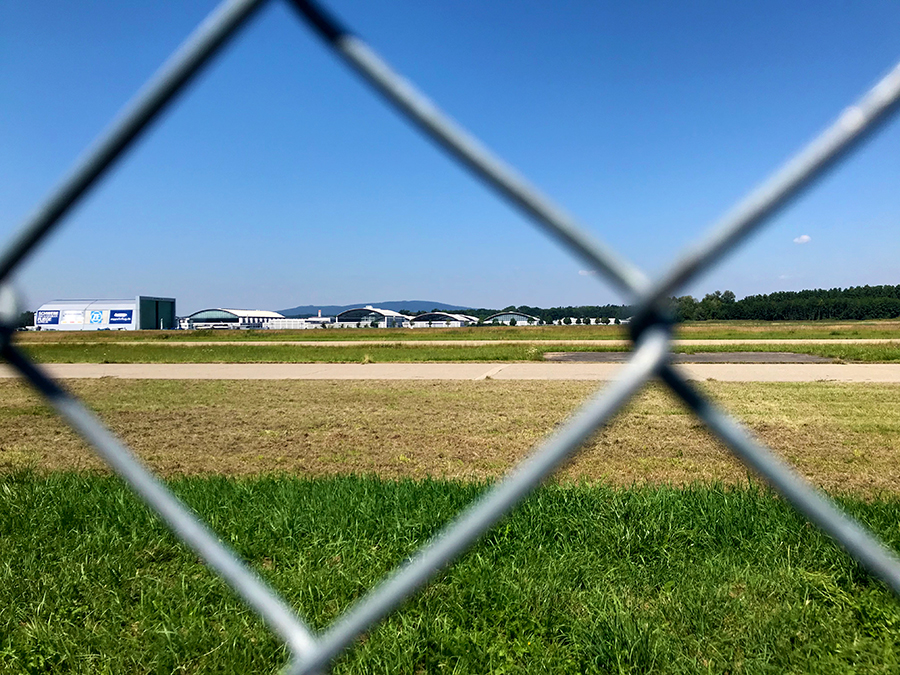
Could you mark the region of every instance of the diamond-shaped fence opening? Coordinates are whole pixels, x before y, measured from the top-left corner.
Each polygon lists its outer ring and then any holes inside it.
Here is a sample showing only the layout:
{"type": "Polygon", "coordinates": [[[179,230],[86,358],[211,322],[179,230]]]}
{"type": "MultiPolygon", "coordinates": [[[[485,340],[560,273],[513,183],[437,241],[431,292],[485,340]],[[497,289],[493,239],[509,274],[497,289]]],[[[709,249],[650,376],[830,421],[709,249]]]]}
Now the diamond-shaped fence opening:
{"type": "MultiPolygon", "coordinates": [[[[842,545],[856,560],[900,595],[900,561],[864,528],[843,513],[758,442],[740,424],[713,405],[670,364],[670,328],[666,300],[748,236],[885,121],[900,105],[900,64],[858,102],[844,111],[835,123],[728,213],[705,239],[675,261],[668,273],[655,281],[587,235],[577,223],[446,116],[366,45],[311,1],[290,0],[309,27],[393,105],[481,179],[525,212],[536,224],[624,291],[638,308],[631,327],[635,352],[620,377],[598,392],[562,428],[538,445],[528,458],[322,633],[317,633],[159,482],[99,420],[22,354],[10,341],[16,317],[9,291],[0,293],[3,356],[167,524],[182,542],[198,554],[286,644],[292,654],[287,673],[320,673],[362,633],[388,614],[472,544],[577,450],[652,378],[658,377],[748,466],[760,474],[799,511],[842,545]]],[[[205,20],[147,84],[91,150],[23,226],[0,256],[0,283],[6,280],[29,252],[33,250],[175,96],[262,4],[264,0],[226,0],[205,20]]]]}

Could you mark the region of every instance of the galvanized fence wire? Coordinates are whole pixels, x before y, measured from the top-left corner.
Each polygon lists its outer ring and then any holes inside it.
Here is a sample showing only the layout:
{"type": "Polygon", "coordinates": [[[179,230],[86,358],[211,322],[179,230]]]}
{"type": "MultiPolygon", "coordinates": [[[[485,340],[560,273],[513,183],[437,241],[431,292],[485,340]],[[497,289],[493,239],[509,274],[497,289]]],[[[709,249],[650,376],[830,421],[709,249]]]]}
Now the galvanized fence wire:
{"type": "MultiPolygon", "coordinates": [[[[537,446],[529,457],[320,635],[311,630],[290,606],[183,505],[98,419],[26,357],[12,342],[13,310],[0,306],[2,355],[94,449],[187,546],[199,555],[286,644],[292,657],[286,672],[297,674],[322,672],[360,636],[459,556],[608,422],[651,378],[658,377],[748,466],[760,474],[801,513],[831,536],[859,562],[900,596],[900,559],[760,443],[740,424],[715,406],[670,365],[671,327],[667,317],[667,298],[721,258],[762,225],[888,119],[900,105],[900,64],[831,126],[720,220],[707,238],[677,258],[669,272],[653,283],[642,271],[587,234],[582,226],[482,145],[384,62],[371,48],[313,2],[288,0],[311,28],[396,109],[574,255],[602,273],[638,307],[632,327],[635,351],[619,377],[582,406],[561,429],[537,446]]],[[[195,30],[25,223],[0,255],[0,283],[9,276],[170,103],[262,4],[265,0],[226,0],[195,30]]]]}

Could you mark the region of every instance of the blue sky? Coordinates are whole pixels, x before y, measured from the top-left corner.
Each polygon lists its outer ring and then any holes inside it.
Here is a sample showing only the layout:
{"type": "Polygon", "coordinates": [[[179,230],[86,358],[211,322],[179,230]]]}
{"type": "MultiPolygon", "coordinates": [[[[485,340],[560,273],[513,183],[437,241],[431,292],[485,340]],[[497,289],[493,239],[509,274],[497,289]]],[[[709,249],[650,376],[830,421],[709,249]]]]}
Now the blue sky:
{"type": "MultiPolygon", "coordinates": [[[[270,2],[16,275],[16,283],[30,309],[53,298],[165,295],[177,297],[180,315],[209,306],[278,308],[418,298],[472,306],[603,304],[623,299],[435,148],[381,101],[298,21],[285,2],[270,2]]],[[[729,207],[823,128],[900,60],[900,5],[896,2],[832,2],[366,2],[335,0],[327,5],[435,102],[619,252],[655,275],[729,207]]],[[[0,224],[4,236],[14,231],[130,97],[213,7],[213,2],[57,2],[10,0],[0,5],[0,224]]],[[[860,151],[688,291],[695,295],[726,288],[742,295],[803,288],[900,283],[900,122],[894,120],[860,151]]]]}

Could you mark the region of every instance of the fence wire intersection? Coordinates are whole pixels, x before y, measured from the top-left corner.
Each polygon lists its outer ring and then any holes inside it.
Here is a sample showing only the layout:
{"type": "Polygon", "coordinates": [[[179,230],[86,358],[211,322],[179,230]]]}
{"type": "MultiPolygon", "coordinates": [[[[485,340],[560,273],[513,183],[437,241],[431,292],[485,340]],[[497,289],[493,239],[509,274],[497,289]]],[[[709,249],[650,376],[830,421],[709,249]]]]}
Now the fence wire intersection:
{"type": "MultiPolygon", "coordinates": [[[[795,508],[839,543],[862,565],[900,596],[900,559],[751,435],[748,430],[713,404],[671,365],[671,324],[666,300],[737,246],[883,124],[900,107],[900,64],[831,126],[724,216],[703,241],[683,253],[659,280],[652,282],[642,271],[585,232],[582,226],[446,115],[377,55],[371,48],[312,1],[286,0],[318,35],[397,110],[575,256],[601,272],[638,307],[631,328],[635,351],[619,377],[588,400],[560,429],[537,446],[529,457],[323,632],[317,635],[292,608],[163,485],[88,409],[27,358],[11,341],[17,313],[6,289],[0,288],[0,350],[4,359],[75,429],[184,543],[199,556],[283,640],[292,657],[285,671],[293,675],[323,672],[362,633],[377,623],[459,556],[606,424],[654,376],[668,386],[742,462],[764,477],[795,508]]],[[[0,256],[0,283],[6,282],[18,266],[62,221],[71,208],[103,177],[128,148],[265,2],[261,0],[225,0],[204,20],[137,95],[14,236],[0,256]]]]}

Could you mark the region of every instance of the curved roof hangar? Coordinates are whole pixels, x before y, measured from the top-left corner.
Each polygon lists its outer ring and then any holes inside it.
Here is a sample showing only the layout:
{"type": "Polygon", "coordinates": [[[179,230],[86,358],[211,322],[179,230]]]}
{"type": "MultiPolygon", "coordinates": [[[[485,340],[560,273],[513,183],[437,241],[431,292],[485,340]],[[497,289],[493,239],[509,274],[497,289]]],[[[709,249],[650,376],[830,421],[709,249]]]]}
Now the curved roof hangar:
{"type": "Polygon", "coordinates": [[[414,317],[411,321],[415,323],[440,322],[478,323],[477,317],[461,314],[454,314],[438,311],[425,313],[414,317]]]}
{"type": "Polygon", "coordinates": [[[539,318],[519,312],[510,310],[508,311],[499,312],[488,317],[484,321],[484,323],[491,323],[495,321],[499,323],[508,323],[514,319],[518,325],[518,323],[531,323],[538,324],[539,318]]]}

